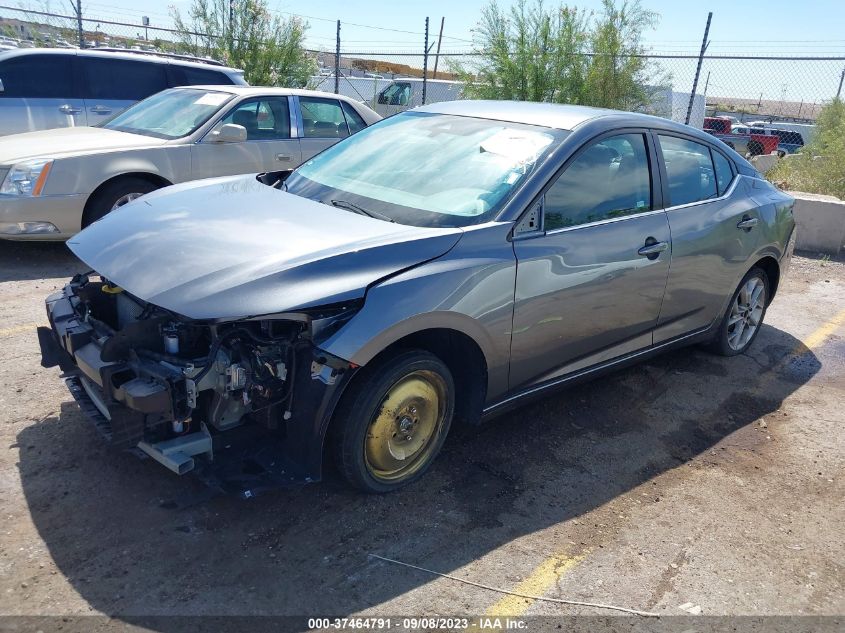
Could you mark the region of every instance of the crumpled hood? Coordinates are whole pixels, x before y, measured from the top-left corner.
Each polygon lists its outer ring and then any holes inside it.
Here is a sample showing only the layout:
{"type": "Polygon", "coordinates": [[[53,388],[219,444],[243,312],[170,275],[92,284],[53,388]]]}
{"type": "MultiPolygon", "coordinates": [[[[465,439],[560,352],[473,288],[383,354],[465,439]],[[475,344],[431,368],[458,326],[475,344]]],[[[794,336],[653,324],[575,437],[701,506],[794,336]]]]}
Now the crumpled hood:
{"type": "Polygon", "coordinates": [[[94,127],[69,127],[16,134],[0,137],[0,165],[9,165],[31,158],[49,158],[103,151],[141,147],[155,147],[165,144],[165,140],[141,135],[94,127]]]}
{"type": "Polygon", "coordinates": [[[150,194],[116,210],[69,240],[69,248],[95,271],[137,297],[187,317],[198,319],[225,319],[285,312],[364,297],[368,285],[389,275],[444,254],[456,244],[463,232],[455,228],[418,228],[378,220],[285,193],[265,185],[251,175],[215,179],[177,185],[150,194]]]}

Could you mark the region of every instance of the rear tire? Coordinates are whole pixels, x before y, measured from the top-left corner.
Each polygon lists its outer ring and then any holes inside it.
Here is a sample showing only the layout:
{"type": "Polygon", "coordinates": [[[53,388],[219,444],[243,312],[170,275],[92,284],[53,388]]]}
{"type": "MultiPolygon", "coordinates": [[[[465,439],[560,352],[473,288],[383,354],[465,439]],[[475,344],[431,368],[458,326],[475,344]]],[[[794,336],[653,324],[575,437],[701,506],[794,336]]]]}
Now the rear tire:
{"type": "Polygon", "coordinates": [[[81,228],[85,228],[94,222],[102,218],[113,210],[143,195],[159,188],[159,186],[143,178],[128,176],[114,181],[107,184],[94,194],[86,206],[82,219],[81,228]]]}
{"type": "Polygon", "coordinates": [[[733,295],[722,319],[715,337],[708,347],[714,353],[728,357],[741,354],[748,350],[758,335],[766,313],[770,291],[768,276],[761,268],[754,267],[743,278],[733,295]]]}
{"type": "Polygon", "coordinates": [[[352,385],[336,415],[332,438],[335,460],[339,469],[352,485],[368,493],[386,493],[400,488],[420,478],[429,468],[439,452],[449,431],[454,411],[455,393],[454,381],[448,367],[436,356],[421,350],[411,350],[399,354],[385,361],[373,369],[365,368],[366,373],[352,385]]]}

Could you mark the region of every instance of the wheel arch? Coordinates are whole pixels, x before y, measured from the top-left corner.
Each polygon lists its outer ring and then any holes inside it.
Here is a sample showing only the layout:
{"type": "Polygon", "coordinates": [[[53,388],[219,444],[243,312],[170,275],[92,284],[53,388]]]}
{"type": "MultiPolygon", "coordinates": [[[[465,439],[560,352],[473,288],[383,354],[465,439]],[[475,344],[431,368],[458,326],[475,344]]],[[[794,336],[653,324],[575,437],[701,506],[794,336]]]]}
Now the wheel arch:
{"type": "Polygon", "coordinates": [[[763,270],[767,276],[769,289],[769,293],[767,305],[771,304],[779,287],[780,275],[780,266],[776,258],[770,255],[765,255],[758,259],[751,268],[757,267],[763,270]]]}
{"type": "Polygon", "coordinates": [[[106,188],[114,183],[127,178],[139,178],[147,181],[159,188],[172,185],[173,183],[159,174],[148,171],[128,171],[113,175],[99,184],[89,195],[85,203],[82,218],[86,217],[97,198],[102,192],[106,188]]]}

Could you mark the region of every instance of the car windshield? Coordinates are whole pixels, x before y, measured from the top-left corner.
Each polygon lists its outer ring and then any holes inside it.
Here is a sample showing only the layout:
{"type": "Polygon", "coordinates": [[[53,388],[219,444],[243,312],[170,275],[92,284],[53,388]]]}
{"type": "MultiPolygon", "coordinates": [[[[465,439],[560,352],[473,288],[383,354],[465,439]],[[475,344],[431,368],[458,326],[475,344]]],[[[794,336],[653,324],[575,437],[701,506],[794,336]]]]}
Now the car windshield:
{"type": "Polygon", "coordinates": [[[104,128],[164,139],[175,139],[189,135],[206,122],[227,102],[234,96],[229,93],[210,90],[178,88],[163,91],[137,103],[101,125],[104,128]]]}
{"type": "Polygon", "coordinates": [[[399,223],[420,226],[464,226],[489,221],[566,132],[537,126],[460,116],[408,112],[388,118],[335,145],[302,165],[286,180],[286,191],[300,196],[339,206],[344,202],[356,205],[361,211],[388,218],[399,223]]]}

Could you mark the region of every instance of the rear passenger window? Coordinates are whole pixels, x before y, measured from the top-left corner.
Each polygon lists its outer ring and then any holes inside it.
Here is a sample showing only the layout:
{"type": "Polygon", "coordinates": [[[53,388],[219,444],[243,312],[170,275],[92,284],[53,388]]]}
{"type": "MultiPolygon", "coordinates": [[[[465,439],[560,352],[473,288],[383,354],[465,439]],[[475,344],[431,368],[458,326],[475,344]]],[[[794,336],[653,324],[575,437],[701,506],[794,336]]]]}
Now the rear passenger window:
{"type": "Polygon", "coordinates": [[[363,119],[351,105],[344,101],[340,101],[349,127],[350,134],[353,134],[365,128],[366,124],[363,119]]]}
{"type": "Polygon", "coordinates": [[[167,88],[166,74],[164,65],[159,63],[105,58],[83,57],[84,98],[95,100],[117,100],[138,101],[167,88]]]}
{"type": "Polygon", "coordinates": [[[305,97],[299,97],[300,106],[303,120],[303,136],[307,138],[343,138],[349,135],[345,117],[338,101],[334,99],[305,97]]]}
{"type": "Polygon", "coordinates": [[[717,186],[710,151],[706,145],[676,137],[659,135],[659,140],[666,167],[669,190],[669,206],[676,206],[718,197],[717,186]]]}
{"type": "Polygon", "coordinates": [[[51,55],[38,54],[13,57],[0,63],[0,78],[4,86],[4,91],[0,92],[0,98],[46,98],[67,99],[77,97],[73,84],[73,57],[65,55],[51,55]]]}
{"type": "Polygon", "coordinates": [[[618,217],[640,213],[651,209],[651,184],[646,144],[642,134],[625,134],[604,139],[590,146],[577,157],[545,194],[544,209],[544,229],[548,231],[618,217]]]}
{"type": "Polygon", "coordinates": [[[170,64],[170,85],[174,87],[188,85],[232,85],[233,81],[225,73],[209,69],[170,64]]]}
{"type": "Polygon", "coordinates": [[[712,154],[714,162],[715,172],[719,196],[724,195],[733,179],[733,173],[729,161],[719,151],[712,151],[712,154]]]}

